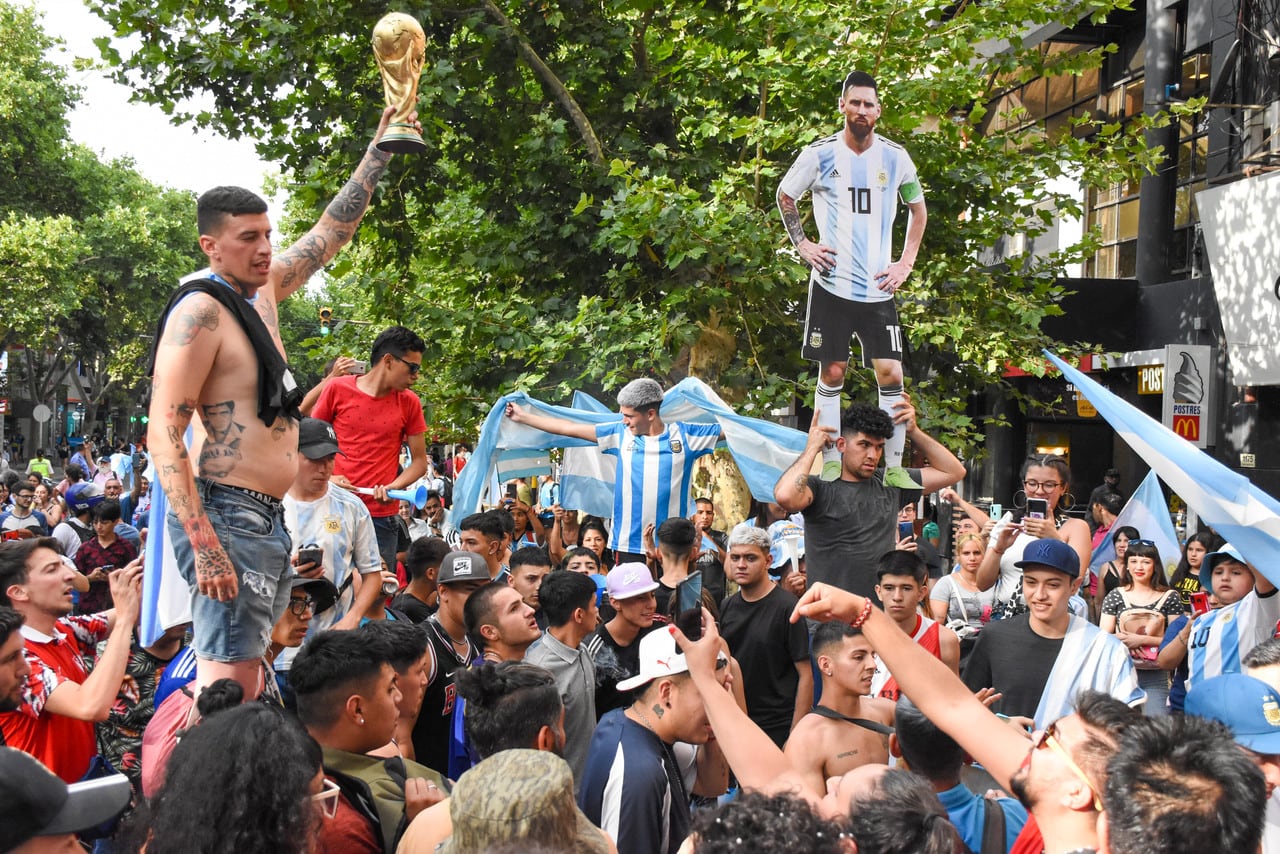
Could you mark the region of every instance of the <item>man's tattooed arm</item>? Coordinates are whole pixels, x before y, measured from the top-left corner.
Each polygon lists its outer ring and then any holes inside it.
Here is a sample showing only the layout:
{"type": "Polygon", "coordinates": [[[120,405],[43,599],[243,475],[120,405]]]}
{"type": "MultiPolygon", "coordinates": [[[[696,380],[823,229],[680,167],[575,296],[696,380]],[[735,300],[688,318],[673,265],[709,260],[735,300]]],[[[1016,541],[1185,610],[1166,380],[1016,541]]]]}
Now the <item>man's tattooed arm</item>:
{"type": "Polygon", "coordinates": [[[390,156],[370,145],[353,176],[330,203],[316,225],[298,241],[276,257],[272,265],[272,275],[277,278],[275,289],[276,301],[282,300],[298,289],[351,239],[368,206],[375,188],[390,160],[390,156]]]}
{"type": "Polygon", "coordinates": [[[795,200],[779,190],[777,197],[777,201],[784,225],[793,245],[797,247],[807,239],[802,226],[801,220],[795,200]]]}

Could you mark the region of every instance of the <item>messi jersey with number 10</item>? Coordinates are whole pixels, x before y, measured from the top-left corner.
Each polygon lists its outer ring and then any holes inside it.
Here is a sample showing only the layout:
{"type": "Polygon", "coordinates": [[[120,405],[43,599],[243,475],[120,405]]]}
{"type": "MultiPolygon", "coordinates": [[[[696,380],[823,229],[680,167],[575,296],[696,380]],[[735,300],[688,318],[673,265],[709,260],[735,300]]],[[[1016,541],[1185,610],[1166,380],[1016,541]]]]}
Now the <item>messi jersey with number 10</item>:
{"type": "Polygon", "coordinates": [[[796,201],[810,191],[821,243],[836,250],[836,268],[825,275],[814,270],[811,279],[838,297],[860,302],[874,302],[892,299],[892,295],[879,290],[873,277],[893,263],[892,238],[899,197],[908,205],[924,198],[911,158],[900,145],[876,135],[868,151],[858,155],[843,142],[843,131],[813,143],[803,150],[782,181],[781,191],[796,201]]]}

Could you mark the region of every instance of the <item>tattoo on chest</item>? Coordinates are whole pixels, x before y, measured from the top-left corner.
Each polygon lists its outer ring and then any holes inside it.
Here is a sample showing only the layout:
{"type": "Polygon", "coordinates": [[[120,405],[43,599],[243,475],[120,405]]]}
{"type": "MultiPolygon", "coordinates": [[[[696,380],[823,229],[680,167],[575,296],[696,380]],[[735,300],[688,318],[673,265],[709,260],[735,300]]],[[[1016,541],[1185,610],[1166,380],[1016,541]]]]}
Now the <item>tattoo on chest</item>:
{"type": "Polygon", "coordinates": [[[219,322],[217,306],[201,302],[179,312],[176,317],[171,316],[166,325],[163,343],[178,346],[186,346],[193,342],[202,329],[215,330],[219,322]]]}
{"type": "Polygon", "coordinates": [[[227,476],[241,460],[240,444],[245,427],[234,421],[235,401],[226,401],[218,403],[201,406],[202,419],[207,431],[207,438],[201,450],[198,461],[198,468],[201,476],[218,478],[227,476]]]}
{"type": "Polygon", "coordinates": [[[840,759],[852,757],[857,755],[861,752],[856,749],[851,750],[839,753],[836,756],[837,759],[840,759]]]}

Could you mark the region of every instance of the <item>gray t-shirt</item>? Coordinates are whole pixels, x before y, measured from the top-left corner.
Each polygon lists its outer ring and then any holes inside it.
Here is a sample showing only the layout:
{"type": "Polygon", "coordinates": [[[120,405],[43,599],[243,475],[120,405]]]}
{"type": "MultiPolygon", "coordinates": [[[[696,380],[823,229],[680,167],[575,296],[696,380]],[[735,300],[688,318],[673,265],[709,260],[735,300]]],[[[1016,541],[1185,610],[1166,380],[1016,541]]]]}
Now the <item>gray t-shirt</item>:
{"type": "Polygon", "coordinates": [[[566,736],[563,757],[573,771],[576,793],[579,789],[586,762],[588,749],[596,723],[595,696],[595,669],[593,660],[584,649],[569,647],[547,632],[526,651],[524,661],[548,669],[554,677],[565,708],[564,728],[566,736]]]}
{"type": "MultiPolygon", "coordinates": [[[[803,510],[805,522],[806,572],[809,584],[824,582],[856,594],[875,599],[876,565],[881,556],[894,548],[897,516],[903,505],[919,499],[920,491],[885,486],[879,470],[872,479],[865,481],[824,481],[814,476],[808,477],[808,485],[814,496],[812,503],[803,510]]],[[[906,469],[914,481],[920,482],[921,469],[906,469]]]]}
{"type": "Polygon", "coordinates": [[[948,606],[947,621],[963,620],[971,627],[980,631],[990,619],[995,595],[995,586],[985,591],[976,591],[958,584],[952,576],[945,576],[935,582],[929,592],[930,601],[946,602],[948,606]]]}

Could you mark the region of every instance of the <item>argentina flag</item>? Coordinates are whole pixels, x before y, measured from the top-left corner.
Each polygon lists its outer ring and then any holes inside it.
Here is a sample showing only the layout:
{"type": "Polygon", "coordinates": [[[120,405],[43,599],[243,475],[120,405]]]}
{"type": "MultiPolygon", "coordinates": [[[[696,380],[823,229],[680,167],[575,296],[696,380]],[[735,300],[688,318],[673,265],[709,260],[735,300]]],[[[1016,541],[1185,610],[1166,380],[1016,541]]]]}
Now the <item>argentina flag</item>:
{"type": "Polygon", "coordinates": [[[1161,424],[1118,397],[1080,371],[1045,350],[1046,356],[1089,401],[1116,432],[1204,521],[1240,551],[1244,558],[1275,584],[1280,584],[1280,502],[1161,424]]]}
{"type": "MultiPolygon", "coordinates": [[[[1181,549],[1156,472],[1151,470],[1117,516],[1111,528],[1112,532],[1129,525],[1139,531],[1141,537],[1155,543],[1167,578],[1171,577],[1179,562],[1181,555],[1181,549]]],[[[1105,563],[1115,559],[1115,549],[1111,536],[1106,536],[1093,553],[1090,566],[1096,573],[1105,563]]]]}
{"type": "MultiPolygon", "coordinates": [[[[561,481],[563,505],[609,518],[613,508],[613,480],[617,461],[600,453],[595,443],[551,433],[513,422],[503,414],[508,403],[516,403],[536,413],[592,425],[621,421],[621,416],[583,393],[575,394],[573,407],[548,405],[520,392],[502,397],[495,403],[484,423],[470,462],[457,479],[454,498],[460,513],[469,513],[481,508],[487,483],[495,470],[500,451],[566,448],[561,481]]],[[[755,499],[773,502],[773,488],[779,478],[801,453],[807,440],[807,433],[734,412],[707,384],[695,378],[686,378],[666,392],[659,412],[665,422],[718,423],[725,437],[725,442],[755,499]]]]}

